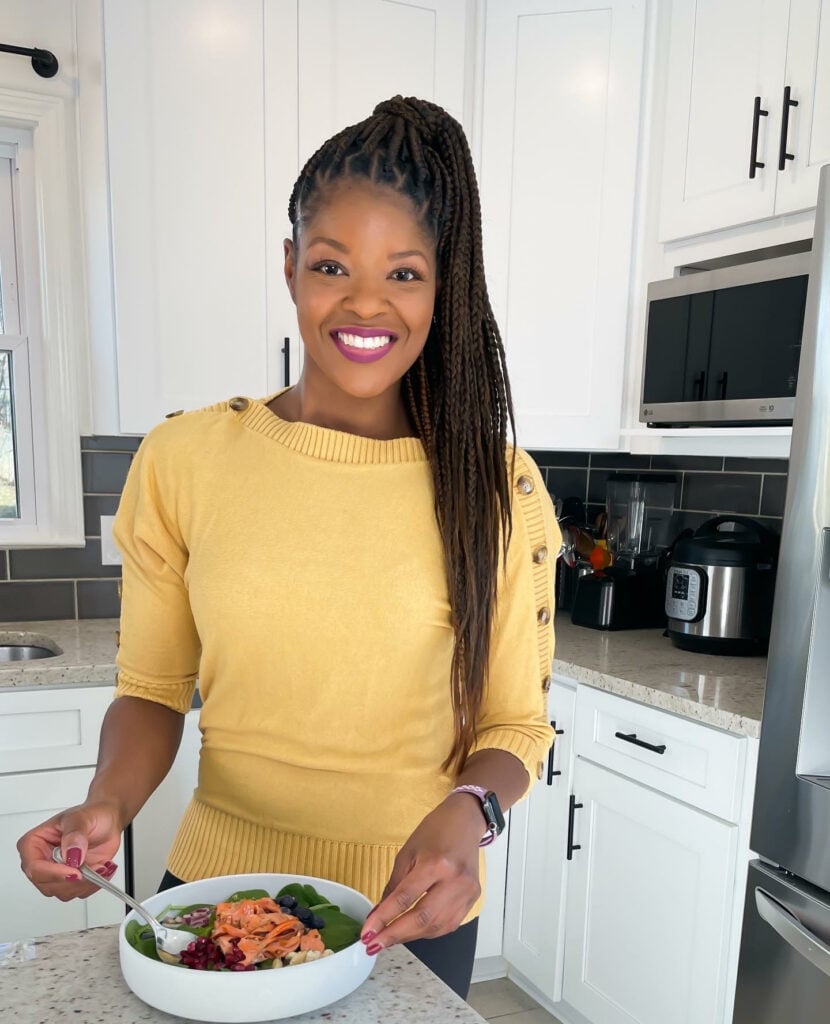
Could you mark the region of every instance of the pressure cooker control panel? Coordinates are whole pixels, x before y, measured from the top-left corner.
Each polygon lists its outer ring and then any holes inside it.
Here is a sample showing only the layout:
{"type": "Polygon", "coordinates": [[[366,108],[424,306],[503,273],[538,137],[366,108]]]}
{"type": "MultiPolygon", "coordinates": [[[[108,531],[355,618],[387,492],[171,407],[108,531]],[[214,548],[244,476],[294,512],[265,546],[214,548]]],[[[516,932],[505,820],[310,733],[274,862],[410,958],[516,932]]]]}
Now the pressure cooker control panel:
{"type": "Polygon", "coordinates": [[[665,611],[668,617],[681,621],[692,622],[702,617],[704,609],[705,583],[703,574],[700,570],[690,567],[671,566],[668,571],[666,592],[665,611]]]}

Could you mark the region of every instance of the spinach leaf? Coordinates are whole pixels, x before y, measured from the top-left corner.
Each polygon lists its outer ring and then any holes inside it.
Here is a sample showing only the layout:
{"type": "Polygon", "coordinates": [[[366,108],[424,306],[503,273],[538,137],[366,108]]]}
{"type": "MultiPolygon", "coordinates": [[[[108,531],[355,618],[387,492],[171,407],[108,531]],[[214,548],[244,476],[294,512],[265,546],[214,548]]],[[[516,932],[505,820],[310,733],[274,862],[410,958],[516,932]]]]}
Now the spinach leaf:
{"type": "Polygon", "coordinates": [[[236,892],[227,898],[227,900],[220,902],[239,902],[248,899],[255,900],[269,897],[269,893],[262,889],[253,889],[249,890],[244,890],[236,892]]]}
{"type": "Polygon", "coordinates": [[[295,898],[300,906],[311,907],[318,904],[324,904],[328,903],[327,899],[316,891],[311,885],[304,885],[300,883],[292,883],[283,887],[277,894],[276,900],[283,896],[291,896],[295,898]]]}
{"type": "Polygon", "coordinates": [[[125,930],[125,936],[130,945],[142,954],[156,960],[160,960],[157,953],[154,933],[148,924],[133,919],[128,924],[125,930]]]}
{"type": "Polygon", "coordinates": [[[320,931],[326,947],[336,952],[349,946],[358,940],[362,926],[360,922],[347,915],[331,904],[319,904],[310,909],[326,923],[320,931]]]}

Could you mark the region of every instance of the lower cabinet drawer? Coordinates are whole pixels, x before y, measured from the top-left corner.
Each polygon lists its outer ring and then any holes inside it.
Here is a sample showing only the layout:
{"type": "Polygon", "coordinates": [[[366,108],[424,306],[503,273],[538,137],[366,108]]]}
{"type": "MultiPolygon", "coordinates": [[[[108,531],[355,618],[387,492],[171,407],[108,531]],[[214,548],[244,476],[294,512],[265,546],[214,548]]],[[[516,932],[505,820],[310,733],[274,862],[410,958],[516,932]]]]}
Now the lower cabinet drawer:
{"type": "Polygon", "coordinates": [[[730,822],[739,821],[741,791],[746,753],[746,739],[588,686],[582,685],[577,690],[575,738],[575,754],[730,822]]]}
{"type": "Polygon", "coordinates": [[[0,774],[96,764],[101,724],[113,697],[113,686],[90,686],[36,690],[0,692],[0,774]]]}

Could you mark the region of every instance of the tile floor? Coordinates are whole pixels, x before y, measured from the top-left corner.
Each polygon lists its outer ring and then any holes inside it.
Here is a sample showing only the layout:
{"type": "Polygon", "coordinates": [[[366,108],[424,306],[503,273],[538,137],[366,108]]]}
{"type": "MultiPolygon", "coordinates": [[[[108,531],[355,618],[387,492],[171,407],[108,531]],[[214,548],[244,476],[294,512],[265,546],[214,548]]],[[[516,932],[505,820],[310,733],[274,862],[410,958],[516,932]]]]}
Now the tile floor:
{"type": "Polygon", "coordinates": [[[476,983],[471,986],[468,1002],[479,1014],[493,1024],[559,1024],[559,1021],[543,1009],[511,981],[507,978],[476,983]]]}

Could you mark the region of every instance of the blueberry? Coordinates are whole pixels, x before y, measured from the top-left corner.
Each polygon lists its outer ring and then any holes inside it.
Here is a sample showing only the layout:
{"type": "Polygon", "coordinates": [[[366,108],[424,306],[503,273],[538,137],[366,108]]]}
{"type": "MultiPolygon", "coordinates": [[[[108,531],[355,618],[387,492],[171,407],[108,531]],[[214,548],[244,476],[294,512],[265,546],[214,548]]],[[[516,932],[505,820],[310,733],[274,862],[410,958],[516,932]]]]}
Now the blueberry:
{"type": "Polygon", "coordinates": [[[304,924],[309,925],[314,916],[310,909],[306,907],[298,907],[294,915],[304,924]]]}
{"type": "Polygon", "coordinates": [[[287,895],[279,898],[277,902],[282,907],[288,910],[291,910],[297,907],[297,900],[293,896],[287,895]]]}
{"type": "Polygon", "coordinates": [[[310,927],[319,930],[325,928],[325,921],[321,916],[313,915],[310,927]]]}

